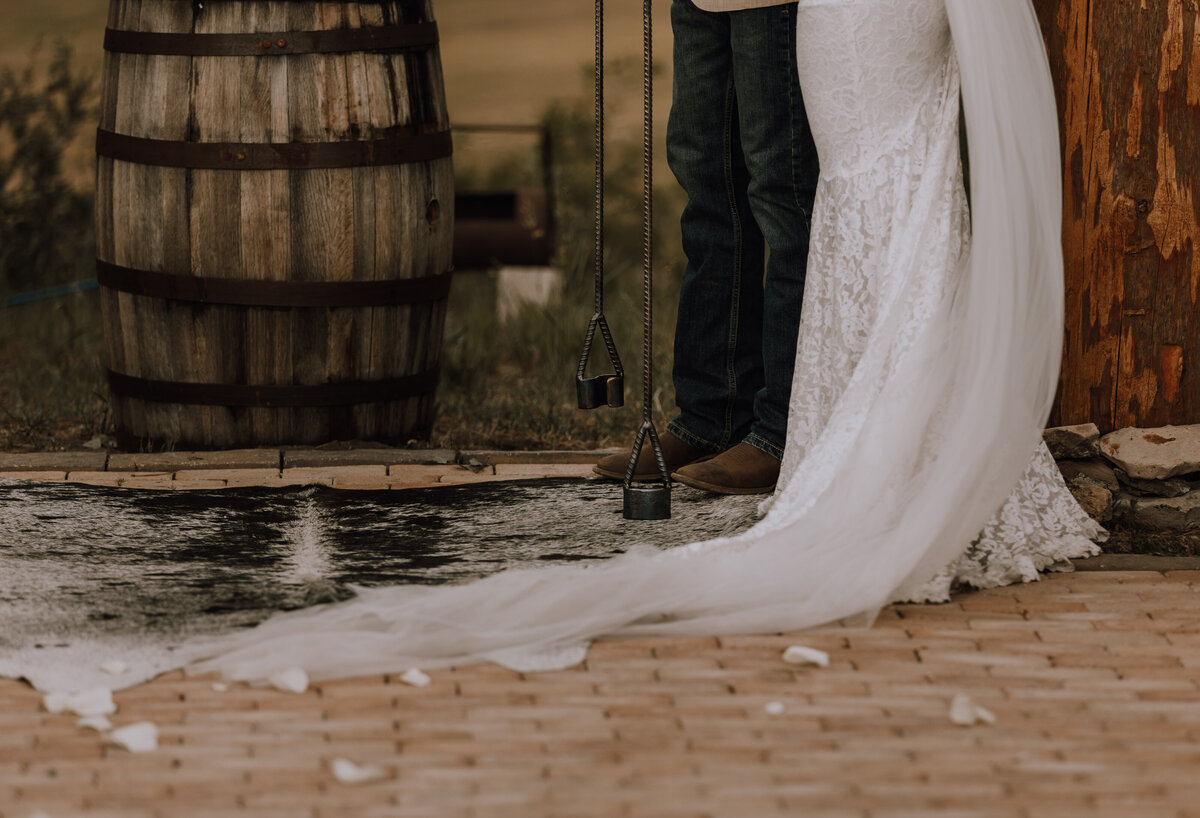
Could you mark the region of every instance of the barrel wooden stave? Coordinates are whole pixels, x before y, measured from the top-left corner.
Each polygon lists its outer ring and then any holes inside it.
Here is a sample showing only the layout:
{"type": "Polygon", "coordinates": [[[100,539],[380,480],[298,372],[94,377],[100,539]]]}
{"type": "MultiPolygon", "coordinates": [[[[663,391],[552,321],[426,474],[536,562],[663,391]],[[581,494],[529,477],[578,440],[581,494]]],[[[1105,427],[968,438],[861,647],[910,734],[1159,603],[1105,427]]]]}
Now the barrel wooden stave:
{"type": "MultiPolygon", "coordinates": [[[[140,165],[100,158],[98,194],[115,204],[100,211],[100,258],[128,267],[213,277],[307,281],[383,280],[443,273],[448,269],[452,242],[453,177],[449,159],[407,165],[297,170],[188,170],[140,165]],[[425,210],[436,199],[440,218],[427,220],[425,210]]],[[[205,142],[318,142],[376,138],[397,125],[448,129],[440,75],[437,51],[413,53],[300,54],[283,57],[194,57],[106,54],[106,90],[101,127],[136,137],[205,142]],[[431,85],[411,106],[407,96],[414,83],[431,85]]],[[[309,385],[396,377],[437,367],[444,304],[296,310],[185,304],[107,291],[103,295],[112,369],[148,378],[187,382],[309,385]],[[423,338],[414,348],[397,350],[405,334],[423,338]]],[[[420,433],[432,420],[432,395],[346,407],[278,409],[189,406],[116,398],[118,423],[130,436],[218,446],[322,442],[333,437],[394,439],[420,433]]],[[[195,17],[191,3],[112,0],[109,26],[138,31],[216,33],[309,30],[431,20],[428,2],[377,3],[211,2],[195,17]]]]}

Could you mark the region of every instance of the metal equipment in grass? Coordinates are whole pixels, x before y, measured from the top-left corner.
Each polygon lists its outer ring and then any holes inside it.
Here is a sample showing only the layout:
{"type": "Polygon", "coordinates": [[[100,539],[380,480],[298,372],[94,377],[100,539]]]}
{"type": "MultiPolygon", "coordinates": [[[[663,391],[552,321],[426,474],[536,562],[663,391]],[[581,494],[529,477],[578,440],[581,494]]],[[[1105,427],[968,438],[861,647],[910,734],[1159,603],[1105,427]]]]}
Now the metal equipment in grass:
{"type": "MultiPolygon", "coordinates": [[[[623,517],[632,520],[663,520],[671,517],[671,483],[652,416],[653,390],[653,308],[652,301],[653,279],[653,186],[653,61],[651,0],[643,0],[643,412],[624,478],[623,517]],[[653,451],[660,479],[634,484],[637,463],[648,438],[653,451]]],[[[604,25],[603,0],[595,0],[595,148],[596,171],[595,192],[595,312],[589,324],[577,373],[578,402],[581,409],[593,409],[605,405],[616,407],[623,405],[623,369],[603,312],[604,274],[604,25]],[[606,345],[615,373],[589,378],[585,374],[597,327],[606,345]]]]}

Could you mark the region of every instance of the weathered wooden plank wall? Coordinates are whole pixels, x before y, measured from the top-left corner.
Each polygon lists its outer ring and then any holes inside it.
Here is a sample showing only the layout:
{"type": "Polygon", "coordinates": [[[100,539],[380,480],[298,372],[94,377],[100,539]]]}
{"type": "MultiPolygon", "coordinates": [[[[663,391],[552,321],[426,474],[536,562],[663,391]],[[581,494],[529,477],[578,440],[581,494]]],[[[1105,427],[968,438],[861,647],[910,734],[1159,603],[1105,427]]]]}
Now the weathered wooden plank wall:
{"type": "Polygon", "coordinates": [[[1195,190],[1200,173],[1200,28],[1197,24],[1199,0],[1035,0],[1049,49],[1060,106],[1065,174],[1064,230],[1067,304],[1063,373],[1052,425],[1095,422],[1105,431],[1128,426],[1200,423],[1200,197],[1195,190]]]}

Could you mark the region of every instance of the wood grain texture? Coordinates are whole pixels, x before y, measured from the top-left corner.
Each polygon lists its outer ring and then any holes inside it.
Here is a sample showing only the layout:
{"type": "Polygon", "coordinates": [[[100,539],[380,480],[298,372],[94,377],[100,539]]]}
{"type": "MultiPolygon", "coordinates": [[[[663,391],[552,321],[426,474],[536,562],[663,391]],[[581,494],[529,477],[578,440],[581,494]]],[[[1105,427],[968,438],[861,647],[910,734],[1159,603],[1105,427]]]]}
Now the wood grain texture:
{"type": "MultiPolygon", "coordinates": [[[[107,262],[173,274],[283,281],[389,280],[448,273],[453,239],[453,179],[450,159],[400,166],[252,171],[161,168],[101,158],[98,164],[98,257],[107,262]]],[[[449,128],[437,49],[420,53],[305,54],[267,57],[188,57],[128,54],[106,55],[101,125],[118,133],[149,138],[198,142],[322,142],[380,138],[400,127],[425,132],[449,128]]],[[[102,295],[109,366],[120,373],[157,380],[238,385],[320,385],[404,377],[438,366],[445,303],[325,309],[258,308],[174,302],[106,290],[102,295]]],[[[433,422],[433,396],[329,408],[270,409],[193,406],[114,397],[118,434],[128,442],[214,447],[320,443],[335,439],[407,440],[427,433],[433,422]]],[[[196,4],[167,0],[111,0],[109,24],[129,31],[223,33],[350,28],[433,21],[429,0],[321,3],[269,0],[196,4]]]]}
{"type": "Polygon", "coordinates": [[[1035,0],[1049,49],[1060,106],[1064,163],[1064,241],[1067,299],[1064,355],[1058,402],[1049,423],[1056,425],[1095,422],[1105,431],[1128,426],[1200,423],[1200,206],[1194,190],[1200,170],[1200,40],[1198,0],[1035,0]]]}

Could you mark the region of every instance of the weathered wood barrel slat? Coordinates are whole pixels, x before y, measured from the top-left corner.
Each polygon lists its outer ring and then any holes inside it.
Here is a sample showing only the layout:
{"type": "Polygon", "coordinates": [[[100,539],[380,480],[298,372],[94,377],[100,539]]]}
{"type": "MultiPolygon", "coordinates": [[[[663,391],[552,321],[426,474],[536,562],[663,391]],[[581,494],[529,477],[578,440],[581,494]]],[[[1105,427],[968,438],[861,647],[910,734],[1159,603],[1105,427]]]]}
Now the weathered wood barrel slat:
{"type": "Polygon", "coordinates": [[[97,182],[98,261],[115,420],[123,443],[212,447],[321,443],[338,438],[401,441],[427,433],[432,423],[453,240],[453,184],[449,128],[431,0],[358,2],[111,0],[106,45],[97,182]]]}

